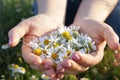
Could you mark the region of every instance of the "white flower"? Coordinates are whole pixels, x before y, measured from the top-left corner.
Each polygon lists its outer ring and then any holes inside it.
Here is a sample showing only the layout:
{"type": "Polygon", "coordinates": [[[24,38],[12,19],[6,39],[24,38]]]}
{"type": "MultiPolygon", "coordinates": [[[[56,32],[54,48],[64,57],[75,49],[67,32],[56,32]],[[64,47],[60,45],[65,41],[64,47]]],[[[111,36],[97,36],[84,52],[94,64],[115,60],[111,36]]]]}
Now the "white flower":
{"type": "Polygon", "coordinates": [[[33,74],[30,78],[30,80],[40,80],[34,75],[33,74]]]}
{"type": "Polygon", "coordinates": [[[14,77],[15,73],[17,73],[25,74],[26,71],[24,67],[20,67],[19,65],[15,64],[11,64],[9,67],[10,70],[12,70],[12,74],[14,77]]]}
{"type": "Polygon", "coordinates": [[[86,34],[81,33],[80,35],[79,31],[80,27],[72,26],[69,27],[63,26],[61,27],[57,30],[52,32],[49,34],[45,36],[40,37],[37,39],[35,39],[29,43],[29,46],[33,48],[34,55],[35,54],[39,56],[43,59],[48,58],[52,60],[55,64],[61,62],[66,58],[67,58],[71,57],[72,53],[76,52],[76,51],[84,53],[89,53],[95,50],[96,50],[95,42],[93,42],[91,38],[86,34]]]}
{"type": "Polygon", "coordinates": [[[87,78],[80,78],[80,80],[90,80],[87,78]]]}
{"type": "Polygon", "coordinates": [[[66,58],[67,58],[71,57],[72,53],[76,52],[75,51],[75,49],[71,49],[73,48],[69,45],[67,47],[63,47],[59,53],[58,56],[59,54],[59,59],[61,62],[66,58]]]}
{"type": "Polygon", "coordinates": [[[42,74],[41,77],[43,80],[50,80],[50,77],[46,76],[48,75],[42,74]]]}
{"type": "Polygon", "coordinates": [[[58,33],[60,33],[60,34],[64,32],[65,32],[67,27],[66,26],[62,26],[58,29],[58,33]]]}
{"type": "Polygon", "coordinates": [[[8,43],[3,45],[2,44],[1,49],[8,49],[10,47],[8,43]]]}
{"type": "Polygon", "coordinates": [[[40,47],[43,47],[44,49],[44,47],[49,45],[50,43],[49,36],[41,36],[43,37],[39,37],[40,47]]]}
{"type": "Polygon", "coordinates": [[[30,46],[34,49],[38,48],[39,46],[40,45],[36,42],[29,42],[29,46],[30,46]]]}
{"type": "Polygon", "coordinates": [[[31,42],[30,41],[28,45],[32,47],[34,49],[39,48],[39,45],[40,43],[38,38],[34,38],[31,42]]]}
{"type": "Polygon", "coordinates": [[[58,60],[59,58],[58,52],[59,54],[58,49],[60,48],[56,48],[52,47],[48,50],[48,53],[47,58],[49,58],[54,62],[58,60]]]}

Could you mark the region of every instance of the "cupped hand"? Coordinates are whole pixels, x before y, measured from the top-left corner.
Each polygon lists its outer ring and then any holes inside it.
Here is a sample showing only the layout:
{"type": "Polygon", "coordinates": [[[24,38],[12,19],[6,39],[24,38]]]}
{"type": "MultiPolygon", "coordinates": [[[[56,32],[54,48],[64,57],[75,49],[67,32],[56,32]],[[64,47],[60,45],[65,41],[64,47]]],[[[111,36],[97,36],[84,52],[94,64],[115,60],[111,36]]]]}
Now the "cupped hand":
{"type": "Polygon", "coordinates": [[[119,49],[120,47],[119,43],[119,39],[118,37],[111,27],[112,26],[107,25],[106,23],[97,21],[90,19],[84,19],[78,22],[77,21],[72,24],[73,25],[80,26],[80,28],[79,32],[84,34],[88,34],[88,36],[90,36],[93,40],[94,41],[97,48],[97,50],[88,54],[80,52],[77,52],[73,53],[72,57],[68,59],[65,59],[61,64],[57,66],[58,77],[60,76],[62,78],[61,76],[65,76],[62,74],[77,74],[81,72],[83,72],[87,70],[88,70],[88,68],[97,64],[103,59],[104,53],[104,49],[106,45],[106,42],[110,48],[116,50],[114,49],[119,49]]]}
{"type": "Polygon", "coordinates": [[[42,60],[41,61],[40,57],[34,54],[33,53],[32,49],[28,46],[29,42],[35,38],[43,35],[50,31],[55,30],[58,26],[59,24],[51,18],[45,15],[40,14],[38,15],[37,15],[33,17],[31,17],[21,22],[9,31],[9,45],[14,47],[15,46],[19,43],[20,39],[23,38],[22,51],[22,55],[24,59],[27,63],[31,65],[31,67],[39,71],[41,71],[47,75],[51,77],[54,77],[56,75],[54,69],[50,66],[52,66],[52,61],[48,59],[42,60]]]}

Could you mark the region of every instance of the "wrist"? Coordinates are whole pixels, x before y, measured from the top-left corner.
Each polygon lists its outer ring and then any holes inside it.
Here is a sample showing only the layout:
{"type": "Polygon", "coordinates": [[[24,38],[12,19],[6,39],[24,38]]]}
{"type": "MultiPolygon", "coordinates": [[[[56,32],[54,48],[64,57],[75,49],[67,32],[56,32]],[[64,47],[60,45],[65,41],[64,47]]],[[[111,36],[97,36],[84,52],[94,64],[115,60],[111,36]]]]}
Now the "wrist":
{"type": "Polygon", "coordinates": [[[65,13],[59,12],[57,13],[52,14],[48,13],[44,14],[48,16],[52,19],[52,20],[58,24],[64,24],[65,19],[65,15],[64,17],[65,13]]]}
{"type": "MultiPolygon", "coordinates": [[[[96,19],[89,18],[85,17],[87,18],[75,19],[72,24],[73,25],[78,25],[82,23],[84,21],[90,20],[94,20],[96,19]]],[[[96,21],[98,21],[97,19],[96,21]]]]}
{"type": "Polygon", "coordinates": [[[38,8],[38,14],[42,14],[46,15],[52,19],[59,24],[63,24],[64,23],[64,19],[66,10],[66,6],[67,0],[60,0],[62,1],[54,0],[37,0],[38,8]]]}
{"type": "Polygon", "coordinates": [[[64,22],[65,16],[61,14],[53,14],[47,13],[41,14],[41,13],[37,15],[42,16],[43,16],[50,19],[52,21],[57,24],[64,24],[64,22]]]}

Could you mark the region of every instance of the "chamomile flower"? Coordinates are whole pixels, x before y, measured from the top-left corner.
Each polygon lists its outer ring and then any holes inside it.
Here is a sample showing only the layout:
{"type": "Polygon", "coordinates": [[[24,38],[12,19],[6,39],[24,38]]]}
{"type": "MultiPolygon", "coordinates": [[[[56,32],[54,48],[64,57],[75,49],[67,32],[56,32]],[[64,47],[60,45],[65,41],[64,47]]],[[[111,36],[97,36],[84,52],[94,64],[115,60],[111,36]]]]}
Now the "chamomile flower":
{"type": "Polygon", "coordinates": [[[37,48],[33,50],[33,53],[39,56],[42,55],[42,49],[41,48],[37,48]]]}
{"type": "Polygon", "coordinates": [[[10,70],[12,70],[12,74],[14,77],[15,73],[17,73],[25,74],[26,71],[24,67],[20,67],[19,65],[15,64],[11,64],[9,67],[10,70]]]}
{"type": "Polygon", "coordinates": [[[57,30],[52,32],[49,34],[45,36],[39,37],[39,38],[34,40],[30,42],[30,47],[34,48],[33,49],[33,52],[37,55],[41,57],[43,59],[48,58],[52,60],[54,64],[53,66],[55,67],[57,64],[58,63],[62,62],[65,58],[67,58],[71,57],[72,53],[73,53],[77,51],[85,53],[90,53],[92,51],[96,50],[96,48],[95,44],[92,40],[87,34],[79,33],[79,31],[80,27],[72,26],[69,27],[63,26],[61,27],[57,30]]]}
{"type": "Polygon", "coordinates": [[[72,53],[76,52],[75,51],[75,49],[71,49],[73,48],[69,45],[67,47],[63,47],[59,54],[58,53],[59,57],[59,60],[62,61],[63,61],[63,59],[71,57],[72,53]]]}
{"type": "Polygon", "coordinates": [[[58,48],[51,47],[49,50],[48,54],[48,58],[50,58],[54,61],[58,60],[59,55],[58,54],[58,48]]]}
{"type": "Polygon", "coordinates": [[[90,80],[87,78],[80,78],[80,80],[90,80]]]}
{"type": "Polygon", "coordinates": [[[78,26],[70,26],[70,29],[74,31],[79,31],[80,27],[78,26]]]}
{"type": "Polygon", "coordinates": [[[2,44],[1,49],[8,49],[10,47],[8,43],[3,45],[2,44]]]}
{"type": "Polygon", "coordinates": [[[50,77],[44,74],[42,74],[41,77],[43,80],[50,80],[50,77]]]}
{"type": "Polygon", "coordinates": [[[33,80],[40,80],[34,75],[33,75],[28,79],[33,80]]]}
{"type": "Polygon", "coordinates": [[[29,42],[29,46],[31,46],[31,48],[35,49],[39,47],[39,44],[37,42],[31,41],[33,42],[29,42]]]}
{"type": "Polygon", "coordinates": [[[66,26],[62,26],[58,29],[58,33],[61,34],[67,30],[67,27],[66,26]]]}
{"type": "Polygon", "coordinates": [[[43,36],[39,38],[40,43],[41,41],[41,46],[49,45],[50,41],[49,42],[49,37],[47,36],[43,36]]]}

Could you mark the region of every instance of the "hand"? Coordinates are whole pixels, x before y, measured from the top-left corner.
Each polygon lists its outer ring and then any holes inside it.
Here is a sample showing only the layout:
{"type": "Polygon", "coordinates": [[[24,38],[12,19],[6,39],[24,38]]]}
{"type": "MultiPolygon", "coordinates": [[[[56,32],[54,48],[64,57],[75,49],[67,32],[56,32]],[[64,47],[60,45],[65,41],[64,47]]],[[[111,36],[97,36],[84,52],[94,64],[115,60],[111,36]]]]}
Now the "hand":
{"type": "Polygon", "coordinates": [[[52,66],[52,61],[47,59],[43,60],[40,59],[40,57],[34,54],[33,53],[32,49],[28,46],[29,42],[33,39],[39,36],[41,36],[52,30],[56,29],[58,26],[57,22],[55,21],[51,18],[45,15],[40,14],[40,15],[35,16],[27,19],[19,23],[19,24],[9,31],[9,45],[12,46],[16,46],[19,42],[21,38],[23,38],[22,51],[22,55],[24,59],[27,63],[31,65],[31,67],[39,71],[41,71],[52,78],[56,76],[54,75],[56,75],[54,69],[50,66],[52,66]],[[41,66],[43,67],[40,67],[41,66]]]}
{"type": "Polygon", "coordinates": [[[75,74],[85,71],[91,66],[93,66],[99,63],[102,59],[104,55],[104,49],[106,45],[106,41],[108,45],[111,49],[119,49],[120,47],[119,43],[119,39],[115,32],[113,30],[110,26],[102,22],[99,22],[94,20],[88,19],[83,19],[85,20],[81,20],[80,22],[75,22],[71,25],[75,25],[80,26],[80,28],[79,32],[81,33],[88,34],[93,40],[94,42],[95,40],[95,45],[97,46],[97,50],[94,52],[92,52],[89,54],[78,52],[75,53],[71,56],[73,57],[69,59],[65,59],[62,64],[62,66],[60,65],[59,64],[57,68],[58,76],[60,75],[61,78],[61,75],[65,76],[62,74],[75,74]]]}

